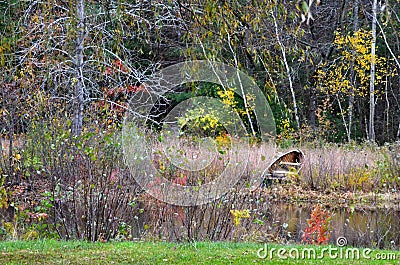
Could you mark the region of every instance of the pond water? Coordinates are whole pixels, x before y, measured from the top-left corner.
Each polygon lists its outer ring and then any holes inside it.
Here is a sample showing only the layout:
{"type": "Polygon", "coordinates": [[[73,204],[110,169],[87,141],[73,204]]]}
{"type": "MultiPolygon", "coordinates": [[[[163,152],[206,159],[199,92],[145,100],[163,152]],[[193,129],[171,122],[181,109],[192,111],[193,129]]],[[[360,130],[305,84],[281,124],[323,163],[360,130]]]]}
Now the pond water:
{"type": "MultiPolygon", "coordinates": [[[[356,210],[349,208],[328,209],[333,215],[330,225],[331,229],[331,236],[328,243],[336,244],[337,237],[346,237],[348,245],[362,247],[397,248],[400,246],[400,211],[388,209],[364,210],[356,210]]],[[[275,203],[270,206],[271,213],[275,222],[279,223],[284,227],[289,238],[296,242],[301,242],[302,238],[302,233],[307,225],[307,221],[310,217],[310,214],[315,205],[299,205],[283,203],[275,203]]]]}

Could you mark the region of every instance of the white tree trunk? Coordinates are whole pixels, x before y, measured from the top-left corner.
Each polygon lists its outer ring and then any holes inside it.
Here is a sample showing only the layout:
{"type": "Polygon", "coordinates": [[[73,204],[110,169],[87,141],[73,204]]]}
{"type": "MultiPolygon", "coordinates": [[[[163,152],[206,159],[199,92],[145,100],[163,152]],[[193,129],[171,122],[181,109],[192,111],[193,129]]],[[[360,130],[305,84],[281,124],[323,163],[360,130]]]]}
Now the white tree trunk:
{"type": "Polygon", "coordinates": [[[375,84],[375,78],[376,44],[376,30],[377,8],[377,0],[373,0],[372,15],[372,34],[371,57],[371,67],[370,76],[371,74],[370,81],[370,88],[369,92],[370,98],[369,125],[368,138],[370,142],[375,142],[375,129],[374,125],[375,107],[375,87],[374,82],[375,84]]]}
{"type": "Polygon", "coordinates": [[[272,16],[274,21],[275,32],[277,41],[280,47],[286,72],[288,78],[289,86],[293,102],[293,105],[296,123],[298,129],[300,129],[300,125],[298,113],[297,103],[292,80],[290,68],[287,61],[285,47],[281,41],[276,18],[273,12],[271,11],[272,16]]]}
{"type": "Polygon", "coordinates": [[[83,50],[84,46],[83,44],[85,36],[85,28],[84,21],[85,17],[84,0],[77,0],[77,7],[78,29],[78,35],[76,39],[75,65],[75,76],[73,80],[75,84],[74,99],[74,120],[72,126],[72,133],[77,136],[81,134],[82,129],[83,119],[84,88],[83,69],[83,64],[84,60],[83,55],[83,50]]]}

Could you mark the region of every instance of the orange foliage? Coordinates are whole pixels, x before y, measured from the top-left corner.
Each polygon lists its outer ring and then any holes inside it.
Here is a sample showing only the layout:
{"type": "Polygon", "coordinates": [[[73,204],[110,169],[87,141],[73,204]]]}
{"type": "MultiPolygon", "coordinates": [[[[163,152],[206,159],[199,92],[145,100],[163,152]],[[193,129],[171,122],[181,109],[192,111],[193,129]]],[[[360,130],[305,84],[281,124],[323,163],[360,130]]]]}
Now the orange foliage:
{"type": "Polygon", "coordinates": [[[326,244],[330,237],[329,227],[332,216],[330,212],[323,209],[322,210],[318,204],[311,213],[310,219],[308,219],[306,228],[303,235],[302,240],[305,243],[321,245],[322,244],[326,244]]]}

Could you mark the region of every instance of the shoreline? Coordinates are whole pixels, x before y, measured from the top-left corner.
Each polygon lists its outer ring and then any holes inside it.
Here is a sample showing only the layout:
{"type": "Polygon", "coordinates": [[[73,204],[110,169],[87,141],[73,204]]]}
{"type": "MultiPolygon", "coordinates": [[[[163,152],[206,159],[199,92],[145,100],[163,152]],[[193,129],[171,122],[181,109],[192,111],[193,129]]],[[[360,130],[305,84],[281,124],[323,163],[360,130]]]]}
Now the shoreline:
{"type": "Polygon", "coordinates": [[[299,204],[303,203],[312,204],[322,204],[331,208],[345,208],[354,207],[354,210],[360,210],[365,209],[369,210],[386,209],[400,211],[400,193],[396,192],[389,192],[381,193],[358,191],[353,192],[347,191],[338,191],[326,192],[308,189],[304,189],[301,187],[290,184],[288,185],[282,184],[284,185],[274,185],[270,187],[260,189],[260,195],[274,202],[279,202],[299,204]]]}

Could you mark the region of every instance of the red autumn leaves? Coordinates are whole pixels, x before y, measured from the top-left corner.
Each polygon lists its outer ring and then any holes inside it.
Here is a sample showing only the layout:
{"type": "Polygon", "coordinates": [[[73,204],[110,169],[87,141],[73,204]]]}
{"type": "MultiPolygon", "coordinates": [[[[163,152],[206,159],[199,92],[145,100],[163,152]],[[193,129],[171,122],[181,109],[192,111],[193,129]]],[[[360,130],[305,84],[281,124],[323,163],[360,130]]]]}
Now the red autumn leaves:
{"type": "Polygon", "coordinates": [[[315,244],[317,245],[326,244],[330,237],[330,222],[332,218],[331,213],[326,210],[322,209],[318,204],[312,211],[310,217],[307,222],[307,226],[304,232],[302,239],[303,243],[315,244]]]}

